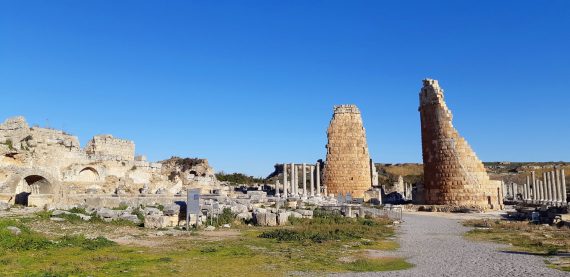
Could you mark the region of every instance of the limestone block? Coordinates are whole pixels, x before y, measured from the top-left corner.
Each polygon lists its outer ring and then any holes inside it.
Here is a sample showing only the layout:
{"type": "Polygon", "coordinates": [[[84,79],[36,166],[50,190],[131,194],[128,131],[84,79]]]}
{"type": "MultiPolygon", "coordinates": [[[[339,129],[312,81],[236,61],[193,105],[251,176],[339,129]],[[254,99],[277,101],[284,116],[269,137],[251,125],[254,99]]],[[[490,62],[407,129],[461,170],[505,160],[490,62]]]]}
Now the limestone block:
{"type": "Polygon", "coordinates": [[[252,213],[248,212],[243,212],[238,214],[237,214],[236,218],[239,220],[249,221],[250,220],[253,218],[252,213]]]}
{"type": "Polygon", "coordinates": [[[299,209],[294,211],[302,215],[303,218],[312,218],[313,216],[313,211],[311,210],[303,210],[299,209]]]}
{"type": "Polygon", "coordinates": [[[9,226],[5,228],[9,231],[10,231],[11,234],[17,236],[21,234],[21,230],[17,227],[13,226],[9,226]]]}
{"type": "Polygon", "coordinates": [[[159,210],[159,209],[152,207],[145,207],[144,210],[144,214],[147,215],[162,215],[162,211],[159,210]]]}
{"type": "Polygon", "coordinates": [[[256,213],[255,216],[255,221],[256,225],[263,226],[277,226],[277,215],[275,214],[264,212],[266,213],[256,213]]]}
{"type": "Polygon", "coordinates": [[[129,221],[135,224],[140,224],[141,222],[137,215],[129,214],[131,213],[122,213],[118,218],[120,219],[129,221]]]}
{"type": "Polygon", "coordinates": [[[277,214],[277,224],[280,226],[287,225],[289,222],[289,217],[291,216],[291,212],[281,212],[277,214]]]}
{"type": "Polygon", "coordinates": [[[159,215],[147,215],[149,216],[145,216],[144,227],[146,228],[153,229],[157,229],[166,228],[167,226],[167,222],[166,217],[159,215]]]}
{"type": "Polygon", "coordinates": [[[163,214],[169,216],[174,216],[179,214],[180,212],[180,206],[176,204],[173,204],[165,206],[163,210],[163,214]]]}

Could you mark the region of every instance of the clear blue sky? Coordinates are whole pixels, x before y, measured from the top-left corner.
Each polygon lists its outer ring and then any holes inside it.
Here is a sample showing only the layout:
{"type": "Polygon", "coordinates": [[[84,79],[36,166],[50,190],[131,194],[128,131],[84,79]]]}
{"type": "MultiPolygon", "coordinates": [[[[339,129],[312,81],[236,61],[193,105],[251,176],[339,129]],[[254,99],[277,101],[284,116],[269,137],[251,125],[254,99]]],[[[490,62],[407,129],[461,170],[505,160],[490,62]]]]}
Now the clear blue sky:
{"type": "Polygon", "coordinates": [[[362,111],[371,155],[376,162],[421,162],[421,148],[418,97],[422,78],[429,77],[439,79],[454,115],[455,125],[484,161],[570,161],[570,115],[570,1],[480,1],[121,1],[11,1],[1,0],[0,5],[0,120],[15,115],[24,115],[31,124],[63,129],[79,137],[83,145],[95,134],[109,133],[136,141],[137,153],[145,154],[152,160],[166,159],[172,155],[207,158],[216,170],[264,176],[271,172],[273,164],[280,162],[312,162],[325,157],[326,131],[335,104],[357,104],[362,111]]]}

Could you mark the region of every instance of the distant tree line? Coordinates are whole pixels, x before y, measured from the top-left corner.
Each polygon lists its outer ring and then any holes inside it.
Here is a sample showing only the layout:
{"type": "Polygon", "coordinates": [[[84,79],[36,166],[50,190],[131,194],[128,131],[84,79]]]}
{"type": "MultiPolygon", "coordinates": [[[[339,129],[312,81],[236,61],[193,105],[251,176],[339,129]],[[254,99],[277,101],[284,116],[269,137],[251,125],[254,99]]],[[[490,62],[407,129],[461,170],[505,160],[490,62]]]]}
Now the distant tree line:
{"type": "Polygon", "coordinates": [[[251,176],[246,175],[241,173],[235,173],[227,174],[222,171],[223,172],[215,173],[217,180],[225,182],[229,182],[236,185],[241,184],[250,185],[256,183],[264,183],[265,179],[257,177],[251,176]]]}

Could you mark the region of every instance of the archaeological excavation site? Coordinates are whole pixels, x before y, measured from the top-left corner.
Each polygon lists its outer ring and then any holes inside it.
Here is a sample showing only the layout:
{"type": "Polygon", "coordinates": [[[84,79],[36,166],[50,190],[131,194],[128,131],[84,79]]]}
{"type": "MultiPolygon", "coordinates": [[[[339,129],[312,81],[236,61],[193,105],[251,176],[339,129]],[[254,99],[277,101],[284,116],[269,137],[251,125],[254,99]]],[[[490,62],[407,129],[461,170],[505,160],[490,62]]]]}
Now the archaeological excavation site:
{"type": "MultiPolygon", "coordinates": [[[[419,93],[419,105],[422,164],[389,164],[375,163],[370,155],[363,116],[357,105],[334,105],[329,125],[326,129],[325,156],[315,161],[277,161],[266,178],[229,178],[237,175],[217,174],[206,158],[176,157],[160,161],[148,161],[144,155],[137,154],[134,141],[109,135],[96,135],[81,147],[78,138],[61,130],[31,126],[23,116],[7,118],[0,126],[0,215],[7,219],[0,225],[7,236],[36,236],[43,233],[70,235],[65,230],[70,230],[84,241],[78,247],[101,239],[111,245],[128,245],[139,247],[155,246],[163,251],[168,259],[173,255],[182,255],[176,261],[185,264],[187,259],[201,259],[202,271],[198,270],[199,275],[206,274],[208,264],[217,260],[213,257],[202,256],[210,251],[241,251],[273,241],[277,243],[262,251],[247,250],[248,255],[269,255],[267,251],[282,251],[308,244],[328,245],[323,253],[346,261],[335,266],[312,259],[306,260],[313,265],[305,270],[343,272],[364,261],[371,271],[402,270],[414,267],[396,252],[378,261],[365,255],[382,255],[373,251],[394,251],[398,244],[393,241],[394,232],[411,224],[429,230],[430,223],[417,219],[438,215],[433,220],[465,214],[466,223],[487,228],[504,228],[496,217],[500,215],[507,222],[552,228],[568,228],[569,223],[565,168],[569,166],[565,163],[535,164],[483,163],[453,125],[453,116],[444,99],[444,92],[437,80],[425,79],[419,93]],[[339,243],[353,243],[364,250],[345,257],[335,250],[339,243]],[[183,241],[190,254],[182,254],[170,246],[183,241]],[[244,235],[248,238],[239,243],[233,239],[244,235]],[[490,227],[487,222],[494,218],[496,227],[490,227]],[[195,242],[187,236],[204,237],[195,242]]],[[[300,268],[297,262],[284,266],[281,258],[273,261],[284,272],[300,268]]],[[[567,252],[567,240],[561,245],[551,244],[547,251],[567,252]]],[[[106,271],[112,276],[120,266],[106,271]]],[[[181,267],[197,270],[195,266],[186,264],[181,267]]],[[[563,269],[565,260],[556,260],[563,269]]]]}
{"type": "Polygon", "coordinates": [[[323,276],[346,277],[559,277],[570,276],[570,154],[569,139],[570,69],[570,1],[451,1],[329,1],[219,1],[3,0],[0,9],[0,277],[216,277],[269,276],[304,277],[323,276]]]}

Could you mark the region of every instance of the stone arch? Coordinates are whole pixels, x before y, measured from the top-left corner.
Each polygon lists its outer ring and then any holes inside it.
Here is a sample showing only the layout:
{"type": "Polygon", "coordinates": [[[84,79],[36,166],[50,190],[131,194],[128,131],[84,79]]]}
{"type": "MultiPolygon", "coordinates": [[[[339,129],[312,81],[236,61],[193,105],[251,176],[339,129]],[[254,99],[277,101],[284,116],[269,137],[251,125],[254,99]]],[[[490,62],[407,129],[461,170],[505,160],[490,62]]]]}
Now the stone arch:
{"type": "Polygon", "coordinates": [[[93,167],[88,166],[79,171],[77,178],[77,181],[84,182],[96,182],[100,180],[100,175],[98,170],[93,167]]]}
{"type": "Polygon", "coordinates": [[[45,196],[47,200],[46,203],[53,201],[54,197],[58,197],[59,182],[48,173],[41,170],[30,169],[15,173],[9,177],[6,183],[7,192],[12,195],[10,202],[14,204],[29,205],[29,199],[30,195],[39,196],[45,196]]]}

